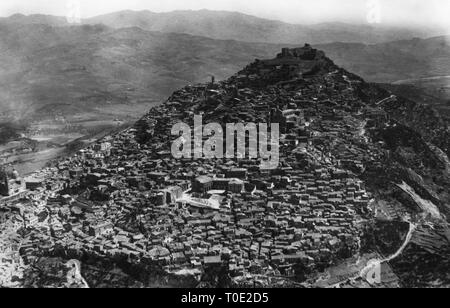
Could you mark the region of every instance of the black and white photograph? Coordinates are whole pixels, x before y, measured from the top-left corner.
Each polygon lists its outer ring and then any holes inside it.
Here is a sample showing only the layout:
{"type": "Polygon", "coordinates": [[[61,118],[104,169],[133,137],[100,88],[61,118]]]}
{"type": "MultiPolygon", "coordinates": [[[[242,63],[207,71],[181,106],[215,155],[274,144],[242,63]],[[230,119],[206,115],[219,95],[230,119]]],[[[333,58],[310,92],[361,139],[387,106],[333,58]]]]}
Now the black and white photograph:
{"type": "Polygon", "coordinates": [[[302,289],[407,289],[450,288],[450,0],[12,0],[0,0],[0,289],[145,289],[156,297],[162,294],[174,303],[214,306],[240,304],[276,304],[280,298],[273,290],[294,296],[302,289]]]}

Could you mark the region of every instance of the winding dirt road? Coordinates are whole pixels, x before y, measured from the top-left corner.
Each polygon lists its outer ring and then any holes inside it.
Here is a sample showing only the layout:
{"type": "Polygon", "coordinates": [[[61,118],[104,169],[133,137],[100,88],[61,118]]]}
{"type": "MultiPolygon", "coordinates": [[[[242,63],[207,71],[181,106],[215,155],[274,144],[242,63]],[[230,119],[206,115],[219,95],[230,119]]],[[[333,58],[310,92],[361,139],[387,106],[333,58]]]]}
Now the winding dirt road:
{"type": "Polygon", "coordinates": [[[410,243],[414,232],[416,229],[416,225],[414,225],[411,221],[409,224],[409,230],[404,242],[402,246],[391,256],[387,258],[381,259],[374,259],[370,260],[367,264],[360,272],[358,276],[353,277],[353,279],[363,278],[364,279],[368,280],[370,283],[370,275],[375,272],[373,271],[380,268],[381,264],[389,262],[399,257],[410,243]]]}

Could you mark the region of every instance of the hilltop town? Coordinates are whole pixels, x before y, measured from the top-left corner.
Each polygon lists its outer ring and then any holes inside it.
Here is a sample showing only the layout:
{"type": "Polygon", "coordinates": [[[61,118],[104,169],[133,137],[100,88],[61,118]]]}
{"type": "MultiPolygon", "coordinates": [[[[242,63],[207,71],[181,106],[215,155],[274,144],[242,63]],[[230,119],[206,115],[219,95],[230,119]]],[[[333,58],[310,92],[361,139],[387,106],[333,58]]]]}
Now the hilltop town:
{"type": "MultiPolygon", "coordinates": [[[[190,85],[176,92],[164,103],[152,109],[133,127],[102,139],[77,153],[23,179],[17,174],[3,174],[0,191],[5,197],[1,201],[0,286],[64,286],[64,270],[54,263],[76,259],[82,262],[84,278],[90,286],[103,286],[107,275],[108,286],[175,286],[248,287],[261,286],[330,287],[343,285],[381,287],[402,285],[408,270],[403,263],[398,271],[390,262],[383,262],[381,280],[375,282],[360,274],[372,260],[385,260],[397,250],[400,256],[406,248],[407,257],[417,256],[415,249],[442,256],[449,246],[450,236],[446,219],[445,190],[436,190],[436,182],[428,182],[426,175],[429,170],[450,170],[446,154],[432,145],[427,148],[438,163],[423,163],[423,156],[400,151],[395,155],[413,161],[407,170],[390,156],[394,141],[383,138],[386,131],[394,132],[406,125],[385,110],[403,102],[401,98],[371,87],[360,78],[338,67],[322,52],[307,45],[303,48],[285,49],[272,60],[257,60],[227,80],[198,85],[190,85]],[[173,125],[181,122],[193,124],[194,115],[202,115],[204,123],[280,123],[280,162],[276,169],[264,169],[257,158],[214,159],[174,158],[171,152],[173,125]],[[372,237],[380,221],[389,224],[390,233],[372,237]],[[42,268],[50,274],[43,277],[32,268],[42,268]]],[[[445,183],[448,175],[444,171],[439,177],[445,183]]]]}

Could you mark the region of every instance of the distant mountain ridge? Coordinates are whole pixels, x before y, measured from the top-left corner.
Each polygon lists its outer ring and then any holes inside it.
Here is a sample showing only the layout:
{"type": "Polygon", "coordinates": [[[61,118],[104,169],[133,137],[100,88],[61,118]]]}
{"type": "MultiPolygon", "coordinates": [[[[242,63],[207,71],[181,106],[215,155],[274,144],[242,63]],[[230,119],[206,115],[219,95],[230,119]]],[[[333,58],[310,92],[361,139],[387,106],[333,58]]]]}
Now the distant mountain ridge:
{"type": "MultiPolygon", "coordinates": [[[[297,45],[304,41],[313,44],[320,44],[338,42],[353,42],[371,44],[400,40],[411,39],[416,37],[423,38],[445,34],[443,30],[433,29],[398,27],[383,25],[359,24],[348,24],[340,22],[332,22],[309,25],[293,24],[261,18],[236,12],[203,10],[193,11],[175,11],[163,13],[156,13],[149,11],[136,11],[126,10],[93,17],[82,20],[83,24],[103,24],[114,29],[133,27],[138,27],[144,30],[171,33],[181,33],[223,40],[235,40],[249,42],[284,44],[293,44],[297,45]]],[[[70,25],[65,18],[38,14],[26,16],[21,14],[16,14],[6,18],[0,18],[0,20],[16,23],[35,24],[39,23],[57,26],[66,26],[70,25]]]]}
{"type": "Polygon", "coordinates": [[[15,14],[8,17],[0,18],[0,22],[11,24],[21,25],[32,24],[44,24],[54,26],[68,26],[70,25],[65,17],[40,14],[23,15],[25,14],[15,14]]]}
{"type": "Polygon", "coordinates": [[[347,42],[378,43],[403,39],[410,39],[416,37],[428,37],[443,34],[440,32],[427,29],[410,29],[397,27],[375,26],[368,24],[354,25],[342,23],[325,23],[313,25],[301,25],[285,23],[280,21],[270,20],[235,12],[221,11],[201,10],[197,11],[176,11],[165,13],[155,13],[148,11],[122,11],[87,19],[83,22],[91,24],[101,23],[114,28],[131,27],[136,26],[151,31],[172,32],[203,36],[218,39],[230,39],[249,42],[296,44],[303,42],[308,42],[312,44],[319,44],[335,42],[347,42]]]}

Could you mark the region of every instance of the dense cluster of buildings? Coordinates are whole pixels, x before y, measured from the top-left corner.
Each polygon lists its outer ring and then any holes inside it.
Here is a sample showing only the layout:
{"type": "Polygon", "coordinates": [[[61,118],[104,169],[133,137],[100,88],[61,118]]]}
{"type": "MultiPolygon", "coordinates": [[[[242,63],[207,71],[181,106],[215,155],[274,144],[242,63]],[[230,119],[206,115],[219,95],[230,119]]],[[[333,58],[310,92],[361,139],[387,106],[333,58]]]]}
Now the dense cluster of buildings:
{"type": "Polygon", "coordinates": [[[24,264],[19,252],[21,241],[20,237],[15,230],[20,227],[21,221],[17,219],[11,219],[4,213],[0,212],[0,235],[1,233],[0,242],[0,286],[5,287],[13,287],[20,286],[21,280],[23,277],[23,272],[25,268],[24,264]]]}
{"type": "Polygon", "coordinates": [[[199,273],[210,267],[227,266],[230,276],[239,280],[258,275],[266,277],[299,277],[301,272],[327,266],[359,252],[361,229],[371,198],[357,175],[365,169],[365,163],[376,160],[376,150],[371,148],[364,130],[368,123],[384,116],[381,110],[367,110],[354,90],[354,84],[361,82],[330,64],[322,55],[308,46],[294,51],[284,50],[274,61],[258,62],[226,81],[214,84],[189,86],[173,94],[166,103],[151,110],[135,127],[105,138],[72,156],[24,180],[28,192],[27,199],[8,203],[20,213],[23,238],[17,250],[28,265],[42,255],[53,255],[57,252],[70,258],[84,254],[139,264],[156,264],[168,272],[190,270],[199,273]],[[279,123],[281,128],[280,161],[277,169],[263,170],[258,159],[175,159],[171,154],[171,129],[177,122],[192,123],[194,114],[201,114],[207,123],[279,123]]]}

